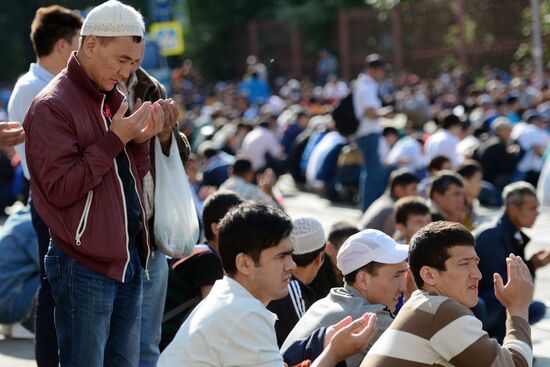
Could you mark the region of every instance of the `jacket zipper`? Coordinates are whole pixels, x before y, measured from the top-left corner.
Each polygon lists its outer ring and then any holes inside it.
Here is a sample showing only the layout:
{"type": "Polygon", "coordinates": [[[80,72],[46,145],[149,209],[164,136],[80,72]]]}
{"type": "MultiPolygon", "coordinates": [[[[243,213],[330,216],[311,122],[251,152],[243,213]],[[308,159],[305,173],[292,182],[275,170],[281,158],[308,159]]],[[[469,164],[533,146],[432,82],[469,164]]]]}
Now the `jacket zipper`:
{"type": "MultiPolygon", "coordinates": [[[[114,162],[114,166],[115,170],[120,186],[122,197],[123,209],[125,225],[125,244],[127,256],[127,260],[125,264],[122,277],[121,282],[124,283],[126,271],[130,261],[129,243],[128,224],[127,211],[126,206],[126,202],[124,193],[124,189],[122,181],[118,172],[118,168],[115,156],[114,162]]],[[[101,108],[101,115],[103,119],[104,125],[106,132],[108,132],[109,128],[105,117],[103,113],[105,98],[105,94],[102,99],[101,108]]]]}
{"type": "Polygon", "coordinates": [[[93,196],[93,189],[88,192],[84,209],[76,231],[75,238],[75,242],[77,246],[81,246],[81,238],[83,235],[85,231],[87,224],[89,214],[91,207],[93,196]]]}

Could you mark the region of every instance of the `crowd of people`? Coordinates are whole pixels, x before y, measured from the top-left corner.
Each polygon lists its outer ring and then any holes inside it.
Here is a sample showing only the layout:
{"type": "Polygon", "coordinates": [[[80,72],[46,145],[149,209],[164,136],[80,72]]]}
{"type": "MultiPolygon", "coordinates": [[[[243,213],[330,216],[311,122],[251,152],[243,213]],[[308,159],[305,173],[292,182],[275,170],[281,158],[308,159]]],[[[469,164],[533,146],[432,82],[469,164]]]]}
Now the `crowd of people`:
{"type": "Polygon", "coordinates": [[[545,303],[532,300],[536,270],[550,264],[550,250],[540,250],[527,259],[525,249],[530,239],[521,229],[533,227],[541,204],[549,200],[550,80],[535,80],[528,68],[516,63],[507,72],[486,68],[477,80],[457,68],[423,79],[411,73],[388,72],[388,65],[379,54],[367,55],[361,73],[349,83],[337,78],[338,60],[328,50],[321,50],[317,82],[273,77],[257,57],[249,56],[244,80],[206,86],[188,61],[174,76],[174,99],[167,96],[164,86],[139,66],[144,55],[145,29],[142,15],[130,6],[110,0],[94,8],[85,19],[58,5],[37,9],[30,36],[37,59],[15,85],[8,106],[6,122],[0,123],[0,144],[6,164],[0,189],[0,205],[6,207],[18,199],[26,204],[8,217],[0,235],[0,246],[5,255],[0,262],[0,331],[7,337],[33,336],[38,366],[435,366],[531,366],[533,360],[530,326],[545,317],[545,303]],[[163,181],[177,181],[183,172],[190,211],[201,236],[180,256],[174,256],[160,233],[170,199],[161,208],[163,181]],[[359,206],[363,216],[355,223],[337,220],[327,229],[312,215],[290,218],[285,203],[285,188],[278,184],[281,176],[325,199],[359,206]],[[502,206],[502,212],[490,222],[479,223],[479,205],[502,206]],[[173,158],[179,162],[174,171],[163,170],[154,163],[173,158]]]}

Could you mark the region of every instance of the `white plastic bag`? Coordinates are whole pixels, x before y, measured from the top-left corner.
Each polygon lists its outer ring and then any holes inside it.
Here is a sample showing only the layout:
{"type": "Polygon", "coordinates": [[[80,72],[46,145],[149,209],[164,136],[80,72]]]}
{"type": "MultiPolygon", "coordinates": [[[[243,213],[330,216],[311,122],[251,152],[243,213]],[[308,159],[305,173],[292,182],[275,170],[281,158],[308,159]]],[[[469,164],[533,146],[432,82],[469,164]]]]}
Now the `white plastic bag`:
{"type": "Polygon", "coordinates": [[[169,158],[162,153],[159,138],[155,136],[155,187],[154,210],[154,233],[157,246],[159,250],[170,257],[177,258],[188,256],[192,251],[199,238],[200,233],[199,224],[190,187],[178,149],[175,137],[173,134],[172,139],[169,158]]]}

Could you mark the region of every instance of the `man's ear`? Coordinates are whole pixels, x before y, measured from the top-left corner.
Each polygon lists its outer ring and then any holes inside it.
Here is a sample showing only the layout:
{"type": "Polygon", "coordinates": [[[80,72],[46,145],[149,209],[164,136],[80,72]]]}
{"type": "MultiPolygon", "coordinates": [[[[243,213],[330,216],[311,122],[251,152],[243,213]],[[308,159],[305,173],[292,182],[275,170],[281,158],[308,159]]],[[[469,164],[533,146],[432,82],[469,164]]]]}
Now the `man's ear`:
{"type": "Polygon", "coordinates": [[[370,282],[371,276],[368,272],[364,271],[359,271],[356,276],[356,279],[355,286],[364,291],[369,289],[370,282]]]}
{"type": "Polygon", "coordinates": [[[513,204],[509,204],[505,209],[507,216],[510,218],[516,219],[520,208],[518,205],[513,204]]]}
{"type": "Polygon", "coordinates": [[[431,198],[432,201],[437,204],[441,201],[441,195],[439,193],[435,192],[433,192],[433,194],[431,198]]]}
{"type": "Polygon", "coordinates": [[[328,241],[327,243],[324,251],[327,255],[336,257],[338,251],[337,251],[336,247],[332,242],[328,241]]]}
{"type": "Polygon", "coordinates": [[[69,47],[70,47],[68,43],[64,38],[59,38],[55,43],[53,47],[54,51],[58,53],[65,53],[65,49],[69,47]]]}
{"type": "Polygon", "coordinates": [[[402,224],[400,223],[396,223],[396,228],[403,237],[405,232],[406,231],[406,227],[402,224]]]}
{"type": "Polygon", "coordinates": [[[247,276],[251,274],[251,270],[254,265],[254,263],[252,259],[249,255],[242,253],[240,253],[236,256],[235,261],[237,271],[243,275],[247,276]]]}
{"type": "Polygon", "coordinates": [[[96,36],[92,35],[88,35],[85,39],[82,46],[83,51],[87,57],[91,57],[97,49],[99,46],[99,40],[96,36]]]}
{"type": "Polygon", "coordinates": [[[393,197],[401,198],[404,194],[404,187],[403,187],[399,185],[395,185],[391,193],[393,197]]]}
{"type": "Polygon", "coordinates": [[[324,262],[324,258],[325,254],[324,251],[321,251],[317,256],[315,260],[314,260],[316,264],[320,267],[323,263],[324,262]]]}
{"type": "Polygon", "coordinates": [[[211,231],[215,238],[218,238],[218,223],[211,223],[210,226],[211,231]]]}
{"type": "Polygon", "coordinates": [[[432,268],[428,266],[423,266],[420,270],[420,275],[425,284],[431,286],[436,286],[437,284],[437,278],[438,280],[437,272],[432,268]]]}

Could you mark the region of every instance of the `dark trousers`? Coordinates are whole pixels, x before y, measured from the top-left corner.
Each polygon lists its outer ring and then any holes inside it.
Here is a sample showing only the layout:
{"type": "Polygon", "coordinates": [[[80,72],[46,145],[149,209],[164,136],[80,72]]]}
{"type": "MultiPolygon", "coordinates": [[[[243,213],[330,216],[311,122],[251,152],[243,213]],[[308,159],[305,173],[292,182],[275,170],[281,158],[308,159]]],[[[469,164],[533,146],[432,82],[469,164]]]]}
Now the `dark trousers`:
{"type": "Polygon", "coordinates": [[[35,331],[35,355],[38,367],[55,367],[59,366],[57,336],[54,321],[54,302],[50,284],[46,278],[44,266],[44,259],[48,250],[50,240],[50,236],[48,228],[37,213],[31,200],[29,200],[31,209],[32,221],[38,240],[38,248],[40,264],[40,284],[36,308],[35,331]]]}

